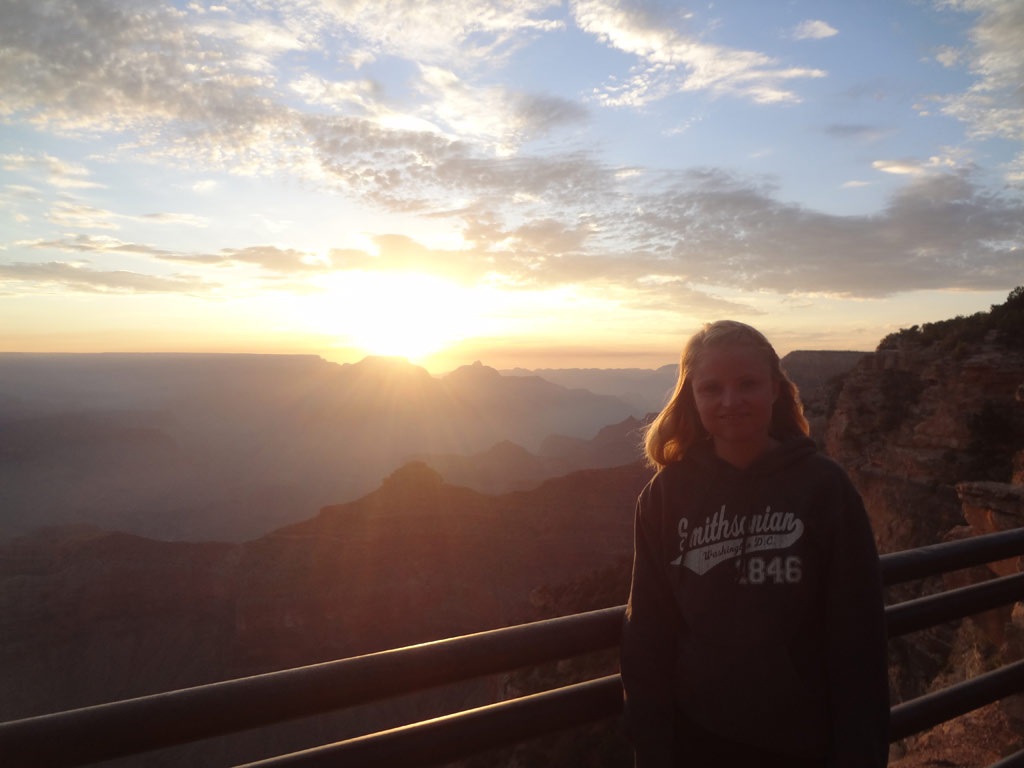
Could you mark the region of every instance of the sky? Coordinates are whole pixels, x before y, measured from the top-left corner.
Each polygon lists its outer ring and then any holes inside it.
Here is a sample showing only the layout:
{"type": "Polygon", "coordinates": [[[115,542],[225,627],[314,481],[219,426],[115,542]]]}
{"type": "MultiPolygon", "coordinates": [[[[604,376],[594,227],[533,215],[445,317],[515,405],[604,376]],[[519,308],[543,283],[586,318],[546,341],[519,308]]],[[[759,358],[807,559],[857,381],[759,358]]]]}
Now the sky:
{"type": "Polygon", "coordinates": [[[404,356],[436,373],[478,360],[496,367],[654,367],[675,362],[685,339],[707,321],[731,317],[761,328],[782,354],[794,349],[873,349],[884,335],[903,327],[988,309],[1024,281],[1024,7],[1020,0],[741,2],[386,0],[226,0],[207,2],[0,0],[0,352],[307,352],[345,363],[373,354],[404,356]]]}

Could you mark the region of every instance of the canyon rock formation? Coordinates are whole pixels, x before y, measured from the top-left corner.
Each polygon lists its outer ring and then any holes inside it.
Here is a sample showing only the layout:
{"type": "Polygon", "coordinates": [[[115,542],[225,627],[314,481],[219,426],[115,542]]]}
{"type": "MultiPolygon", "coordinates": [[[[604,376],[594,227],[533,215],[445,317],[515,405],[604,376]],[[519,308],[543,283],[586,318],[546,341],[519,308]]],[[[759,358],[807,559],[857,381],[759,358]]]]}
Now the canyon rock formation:
{"type": "MultiPolygon", "coordinates": [[[[1024,291],[1016,289],[1005,304],[993,307],[991,312],[907,329],[884,339],[876,352],[865,356],[843,380],[827,422],[825,441],[828,452],[846,468],[865,501],[881,552],[891,552],[1024,526],[1024,491],[1021,468],[1024,456],[1024,291]]],[[[890,641],[894,698],[910,699],[1019,659],[1024,648],[1024,608],[1011,605],[972,617],[956,625],[946,625],[890,641]]],[[[896,746],[894,757],[908,754],[894,765],[911,768],[956,750],[966,765],[982,765],[996,743],[1007,749],[1024,733],[1024,706],[1012,697],[986,709],[986,727],[967,727],[983,716],[977,712],[896,746]],[[992,735],[992,722],[1002,723],[998,738],[992,735]],[[979,738],[964,746],[972,733],[979,738]]],[[[943,588],[959,587],[995,576],[1021,572],[1020,560],[1014,559],[889,589],[891,603],[943,588]]]]}

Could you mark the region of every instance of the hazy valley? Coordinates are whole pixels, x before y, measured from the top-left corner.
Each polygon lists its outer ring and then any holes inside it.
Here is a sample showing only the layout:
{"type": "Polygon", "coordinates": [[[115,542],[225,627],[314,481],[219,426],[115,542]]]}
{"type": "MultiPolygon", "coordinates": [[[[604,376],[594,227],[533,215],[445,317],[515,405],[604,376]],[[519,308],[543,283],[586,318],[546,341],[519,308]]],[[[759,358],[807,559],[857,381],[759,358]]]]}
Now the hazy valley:
{"type": "Polygon", "coordinates": [[[466,366],[438,379],[401,359],[374,358],[340,366],[306,356],[186,355],[77,355],[43,356],[0,355],[0,527],[7,536],[42,525],[82,522],[162,539],[241,541],[304,518],[325,504],[354,499],[378,487],[380,480],[413,456],[433,454],[474,454],[505,440],[536,451],[552,433],[587,439],[604,426],[630,417],[634,410],[616,397],[560,387],[537,377],[506,377],[482,365],[466,366]]]}
{"type": "MultiPolygon", "coordinates": [[[[0,544],[0,665],[5,719],[277,669],[623,602],[628,584],[633,502],[650,475],[639,460],[640,430],[648,411],[625,402],[664,383],[664,372],[558,372],[564,384],[592,383],[602,394],[475,364],[436,379],[403,361],[375,360],[337,367],[314,358],[107,357],[42,359],[0,357],[4,444],[0,448],[5,538],[0,544]]],[[[892,551],[1024,524],[1024,293],[997,312],[908,330],[884,339],[875,353],[799,352],[784,361],[804,393],[820,444],[846,467],[866,500],[881,550],[892,551]]],[[[142,758],[133,765],[226,764],[492,700],[529,686],[529,676],[516,673],[425,696],[245,736],[167,758],[142,758]]],[[[1018,657],[1024,646],[1024,624],[1011,607],[901,639],[891,645],[893,700],[904,700],[1018,657]]],[[[989,764],[1023,729],[1013,702],[985,710],[988,733],[956,723],[894,749],[894,765],[915,768],[966,743],[980,766],[989,764]]],[[[561,765],[597,740],[608,746],[603,765],[623,765],[622,739],[607,725],[549,742],[542,765],[561,765]]],[[[898,600],[938,587],[935,581],[892,593],[898,600]]],[[[950,576],[952,585],[987,576],[985,568],[950,576]]],[[[556,682],[573,669],[546,673],[556,682]]]]}

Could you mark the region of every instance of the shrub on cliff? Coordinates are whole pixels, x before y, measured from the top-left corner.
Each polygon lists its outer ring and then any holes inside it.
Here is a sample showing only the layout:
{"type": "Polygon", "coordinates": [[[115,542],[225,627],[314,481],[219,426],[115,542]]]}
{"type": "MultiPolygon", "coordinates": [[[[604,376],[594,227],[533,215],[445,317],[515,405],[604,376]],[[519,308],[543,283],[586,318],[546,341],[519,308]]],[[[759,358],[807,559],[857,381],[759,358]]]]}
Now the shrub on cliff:
{"type": "Polygon", "coordinates": [[[1006,302],[1000,305],[992,305],[989,312],[979,312],[969,316],[959,315],[951,319],[911,326],[886,336],[878,346],[879,351],[912,347],[929,347],[936,345],[944,351],[960,357],[974,345],[986,339],[990,332],[994,332],[993,341],[1004,346],[1014,348],[1024,348],[1024,286],[1018,286],[1010,292],[1006,302]]]}

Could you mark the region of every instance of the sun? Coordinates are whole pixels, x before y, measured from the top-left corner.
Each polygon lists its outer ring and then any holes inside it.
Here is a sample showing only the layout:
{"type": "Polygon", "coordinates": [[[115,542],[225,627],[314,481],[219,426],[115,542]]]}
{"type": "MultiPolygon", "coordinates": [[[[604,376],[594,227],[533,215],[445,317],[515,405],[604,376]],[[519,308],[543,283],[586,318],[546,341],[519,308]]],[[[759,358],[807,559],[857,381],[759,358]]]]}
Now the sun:
{"type": "Polygon", "coordinates": [[[417,362],[449,346],[465,336],[472,326],[475,313],[471,292],[434,276],[410,272],[349,272],[331,277],[325,294],[317,299],[313,308],[314,321],[319,330],[338,335],[344,343],[362,349],[367,355],[396,356],[417,362]]]}

